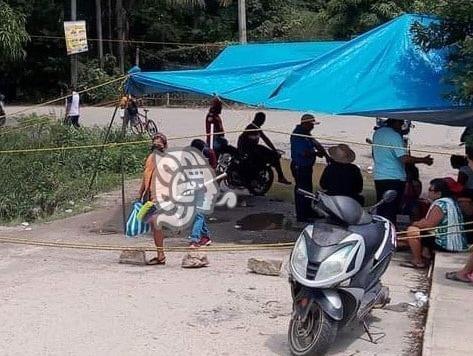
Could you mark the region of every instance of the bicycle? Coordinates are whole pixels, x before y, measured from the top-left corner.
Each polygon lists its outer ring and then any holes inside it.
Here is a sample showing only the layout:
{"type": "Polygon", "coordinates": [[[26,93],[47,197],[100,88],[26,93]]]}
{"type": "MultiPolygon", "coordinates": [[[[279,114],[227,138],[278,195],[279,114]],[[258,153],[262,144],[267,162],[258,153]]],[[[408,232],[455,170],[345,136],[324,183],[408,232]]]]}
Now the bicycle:
{"type": "Polygon", "coordinates": [[[153,120],[149,119],[148,118],[148,114],[149,110],[147,109],[143,109],[143,110],[145,114],[142,114],[138,112],[136,116],[131,124],[131,131],[136,134],[141,134],[145,131],[152,137],[159,132],[158,128],[156,124],[153,120]]]}

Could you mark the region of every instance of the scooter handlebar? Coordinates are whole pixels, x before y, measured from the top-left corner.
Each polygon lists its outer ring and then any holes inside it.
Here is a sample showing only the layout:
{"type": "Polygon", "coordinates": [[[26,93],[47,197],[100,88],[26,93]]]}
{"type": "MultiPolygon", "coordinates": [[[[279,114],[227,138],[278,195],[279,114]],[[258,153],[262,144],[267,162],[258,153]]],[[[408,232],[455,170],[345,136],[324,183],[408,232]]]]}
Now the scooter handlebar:
{"type": "Polygon", "coordinates": [[[313,200],[316,200],[317,198],[316,194],[313,193],[302,189],[300,188],[298,188],[297,191],[297,193],[313,200]]]}

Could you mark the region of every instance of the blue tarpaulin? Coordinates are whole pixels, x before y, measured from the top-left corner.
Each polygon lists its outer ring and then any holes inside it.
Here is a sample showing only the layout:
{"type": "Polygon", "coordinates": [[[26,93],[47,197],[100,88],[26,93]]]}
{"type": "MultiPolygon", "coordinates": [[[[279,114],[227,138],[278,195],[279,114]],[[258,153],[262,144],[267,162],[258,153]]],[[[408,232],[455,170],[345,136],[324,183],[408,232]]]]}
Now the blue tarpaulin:
{"type": "Polygon", "coordinates": [[[169,72],[143,72],[133,73],[127,83],[127,90],[136,95],[160,92],[190,92],[208,95],[217,95],[223,98],[253,106],[275,109],[316,112],[344,115],[355,115],[400,118],[437,123],[464,126],[473,116],[473,108],[454,105],[444,97],[452,88],[442,82],[446,72],[446,50],[426,52],[413,43],[411,28],[416,21],[426,25],[435,20],[427,16],[403,15],[348,42],[266,44],[231,46],[223,51],[207,69],[169,72]]]}
{"type": "Polygon", "coordinates": [[[234,67],[274,64],[286,62],[300,62],[314,59],[344,44],[346,42],[328,41],[323,42],[303,42],[281,43],[250,44],[244,45],[231,45],[225,48],[212,63],[207,66],[207,69],[222,69],[234,67]]]}

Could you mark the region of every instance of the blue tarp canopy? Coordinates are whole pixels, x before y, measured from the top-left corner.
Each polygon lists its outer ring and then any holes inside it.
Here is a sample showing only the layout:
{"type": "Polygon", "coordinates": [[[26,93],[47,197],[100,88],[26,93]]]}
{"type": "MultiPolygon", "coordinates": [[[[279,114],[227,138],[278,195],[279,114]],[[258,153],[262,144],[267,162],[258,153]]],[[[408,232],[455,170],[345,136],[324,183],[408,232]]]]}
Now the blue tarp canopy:
{"type": "Polygon", "coordinates": [[[286,62],[300,62],[314,59],[344,44],[346,42],[327,41],[323,42],[303,42],[281,43],[254,44],[240,45],[231,45],[225,48],[212,63],[207,66],[207,69],[222,69],[236,67],[274,64],[286,62]]]}
{"type": "Polygon", "coordinates": [[[373,116],[407,119],[451,125],[464,126],[473,118],[473,108],[451,104],[444,96],[453,89],[442,82],[446,72],[446,50],[425,52],[413,43],[411,29],[413,23],[418,22],[427,25],[435,20],[427,16],[403,15],[348,42],[313,42],[240,45],[227,47],[206,69],[196,70],[160,72],[132,72],[126,86],[128,91],[136,95],[169,92],[189,92],[207,95],[217,95],[221,98],[264,108],[327,113],[331,114],[373,116]]]}

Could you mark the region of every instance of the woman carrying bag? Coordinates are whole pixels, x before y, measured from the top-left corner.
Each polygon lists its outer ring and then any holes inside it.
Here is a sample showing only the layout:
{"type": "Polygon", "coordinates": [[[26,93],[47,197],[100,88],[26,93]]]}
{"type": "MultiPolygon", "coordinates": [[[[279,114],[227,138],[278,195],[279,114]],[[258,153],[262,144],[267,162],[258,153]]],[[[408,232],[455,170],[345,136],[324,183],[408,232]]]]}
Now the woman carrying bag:
{"type": "MultiPolygon", "coordinates": [[[[165,152],[167,148],[167,139],[165,135],[161,133],[157,133],[152,140],[151,152],[146,161],[141,186],[139,192],[139,199],[144,203],[151,201],[152,202],[156,202],[156,184],[152,184],[156,182],[155,176],[156,162],[156,154],[165,152]]],[[[148,261],[148,265],[165,265],[164,242],[163,244],[164,236],[163,231],[157,226],[156,219],[151,219],[150,223],[155,245],[157,248],[157,256],[148,261]]]]}

